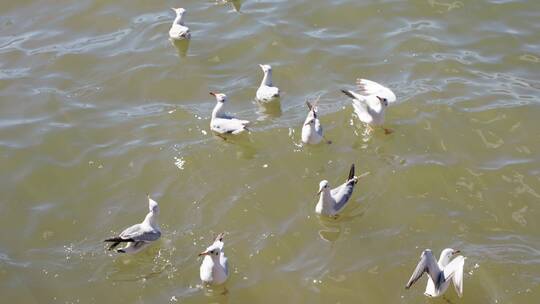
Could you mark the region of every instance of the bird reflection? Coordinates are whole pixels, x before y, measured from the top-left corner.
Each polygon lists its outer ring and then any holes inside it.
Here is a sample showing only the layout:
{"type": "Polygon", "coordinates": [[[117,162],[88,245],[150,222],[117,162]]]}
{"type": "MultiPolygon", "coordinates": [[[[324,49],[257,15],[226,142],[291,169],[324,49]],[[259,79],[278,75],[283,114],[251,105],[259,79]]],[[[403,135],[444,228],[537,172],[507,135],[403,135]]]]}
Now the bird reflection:
{"type": "Polygon", "coordinates": [[[259,108],[257,112],[259,116],[257,120],[261,121],[266,119],[269,118],[276,118],[282,115],[281,104],[279,98],[275,100],[270,102],[262,103],[264,102],[254,101],[258,104],[259,108]]]}
{"type": "Polygon", "coordinates": [[[169,39],[169,40],[173,46],[177,49],[178,55],[182,58],[186,57],[187,55],[188,50],[190,42],[190,39],[176,40],[169,39]]]}
{"type": "Polygon", "coordinates": [[[216,0],[216,3],[224,5],[228,3],[232,4],[233,9],[237,12],[240,12],[240,9],[242,5],[243,0],[216,0]]]}
{"type": "Polygon", "coordinates": [[[319,235],[322,239],[331,243],[333,243],[338,239],[342,232],[342,228],[340,223],[335,220],[324,218],[319,218],[319,221],[321,225],[325,228],[318,231],[319,235]]]}
{"type": "Polygon", "coordinates": [[[242,4],[242,0],[231,0],[227,2],[231,3],[236,12],[240,12],[240,9],[242,4]]]}

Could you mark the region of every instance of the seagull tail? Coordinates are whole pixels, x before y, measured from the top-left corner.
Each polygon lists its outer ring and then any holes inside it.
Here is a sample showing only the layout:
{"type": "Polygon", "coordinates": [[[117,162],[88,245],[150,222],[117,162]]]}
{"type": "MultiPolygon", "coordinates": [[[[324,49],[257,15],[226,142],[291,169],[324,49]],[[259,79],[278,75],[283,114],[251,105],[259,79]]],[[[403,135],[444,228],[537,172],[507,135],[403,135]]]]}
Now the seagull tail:
{"type": "Polygon", "coordinates": [[[355,175],[355,167],[354,162],[351,166],[347,181],[354,180],[354,183],[358,182],[357,181],[357,177],[355,175]]]}
{"type": "Polygon", "coordinates": [[[344,89],[340,89],[342,90],[340,91],[349,97],[353,99],[357,99],[356,98],[350,91],[344,89]]]}

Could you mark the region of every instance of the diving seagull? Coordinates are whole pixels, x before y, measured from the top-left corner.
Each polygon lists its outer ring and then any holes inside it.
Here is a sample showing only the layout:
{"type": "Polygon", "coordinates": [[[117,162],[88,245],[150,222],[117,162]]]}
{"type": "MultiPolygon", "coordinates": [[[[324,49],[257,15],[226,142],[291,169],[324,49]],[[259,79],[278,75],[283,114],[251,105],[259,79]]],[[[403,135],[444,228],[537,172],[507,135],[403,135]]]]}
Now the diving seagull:
{"type": "Polygon", "coordinates": [[[264,75],[261,83],[259,87],[256,92],[256,99],[261,102],[269,102],[274,100],[279,97],[280,93],[278,88],[272,85],[272,66],[264,64],[259,64],[259,65],[263,71],[264,75]]]}
{"type": "Polygon", "coordinates": [[[161,237],[161,232],[157,222],[157,217],[159,213],[159,208],[157,202],[152,199],[148,195],[149,207],[149,211],[142,223],[136,224],[125,229],[117,236],[105,240],[103,241],[112,243],[107,250],[112,250],[122,243],[128,243],[125,247],[115,250],[119,253],[136,253],[138,252],[147,246],[152,242],[157,240],[161,237]]]}
{"type": "Polygon", "coordinates": [[[327,180],[324,180],[320,182],[318,194],[319,196],[319,200],[316,206],[315,211],[317,214],[331,217],[337,217],[344,208],[352,195],[354,187],[358,180],[358,177],[354,175],[355,173],[355,167],[352,163],[346,182],[338,187],[331,189],[327,180]]]}
{"type": "Polygon", "coordinates": [[[461,255],[458,255],[461,251],[447,248],[442,251],[438,263],[433,255],[431,250],[427,249],[422,252],[421,258],[405,288],[408,289],[426,272],[428,275],[428,280],[425,292],[424,294],[429,297],[437,297],[443,295],[451,283],[452,283],[459,297],[462,297],[463,291],[463,270],[465,258],[461,255]],[[454,260],[450,260],[455,256],[454,260]]]}
{"type": "Polygon", "coordinates": [[[223,249],[224,245],[223,241],[224,233],[220,233],[216,238],[212,245],[211,245],[204,251],[199,254],[199,256],[204,256],[203,260],[200,267],[200,277],[203,283],[210,285],[219,285],[223,284],[227,280],[229,272],[228,271],[228,260],[224,253],[223,249]]]}
{"type": "Polygon", "coordinates": [[[210,125],[211,130],[219,134],[238,134],[248,130],[247,127],[250,122],[246,120],[242,120],[238,119],[228,116],[223,112],[223,108],[224,104],[227,100],[227,96],[225,94],[219,93],[210,92],[211,95],[215,96],[217,102],[212,112],[212,115],[210,125]]]}
{"type": "Polygon", "coordinates": [[[311,103],[308,101],[306,101],[306,104],[309,109],[309,111],[305,120],[302,130],[301,139],[304,144],[310,144],[314,145],[320,143],[324,137],[323,136],[323,129],[320,122],[318,115],[318,108],[317,101],[311,103]]]}
{"type": "MultiPolygon", "coordinates": [[[[369,129],[372,130],[372,126],[382,126],[384,122],[384,117],[385,111],[388,105],[396,101],[396,96],[390,89],[380,84],[370,80],[364,79],[357,79],[356,85],[359,90],[359,93],[344,89],[341,90],[344,94],[351,98],[354,110],[360,121],[361,121],[368,125],[369,129]]],[[[385,134],[391,134],[391,130],[383,127],[385,134]]]]}
{"type": "Polygon", "coordinates": [[[185,27],[184,21],[183,21],[186,10],[183,8],[171,8],[176,14],[176,18],[175,18],[169,31],[169,37],[173,40],[178,40],[189,39],[191,38],[191,34],[189,29],[186,25],[185,27]]]}

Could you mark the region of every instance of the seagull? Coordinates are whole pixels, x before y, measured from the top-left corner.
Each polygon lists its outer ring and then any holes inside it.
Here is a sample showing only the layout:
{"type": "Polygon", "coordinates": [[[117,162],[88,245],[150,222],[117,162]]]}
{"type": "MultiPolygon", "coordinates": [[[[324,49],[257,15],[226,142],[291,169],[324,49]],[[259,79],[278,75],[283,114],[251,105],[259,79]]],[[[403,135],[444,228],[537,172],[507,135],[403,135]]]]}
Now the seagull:
{"type": "MultiPolygon", "coordinates": [[[[396,96],[391,90],[384,86],[373,81],[365,79],[357,79],[356,85],[359,90],[359,93],[344,89],[341,90],[344,94],[353,99],[353,107],[356,114],[361,121],[367,124],[370,130],[372,130],[372,126],[381,126],[384,122],[384,114],[388,105],[396,101],[396,96]]],[[[385,134],[391,134],[391,130],[383,127],[385,134]]]]}
{"type": "Polygon", "coordinates": [[[352,195],[354,187],[358,180],[358,177],[354,175],[355,171],[355,167],[352,163],[348,177],[345,183],[336,188],[331,189],[327,180],[320,181],[319,190],[317,194],[319,196],[319,200],[316,206],[315,211],[317,214],[336,218],[341,211],[342,211],[352,195]]]}
{"type": "Polygon", "coordinates": [[[246,120],[242,120],[227,116],[223,113],[222,109],[224,104],[227,100],[227,96],[225,94],[219,93],[210,92],[211,95],[215,96],[217,102],[213,110],[210,125],[211,130],[219,134],[238,134],[244,131],[248,130],[247,126],[250,122],[246,120]]]}
{"type": "Polygon", "coordinates": [[[323,130],[320,121],[318,117],[318,110],[317,101],[311,103],[308,101],[306,101],[306,104],[309,109],[308,113],[303,126],[302,129],[301,139],[304,144],[312,144],[314,145],[320,143],[323,138],[323,130]]]}
{"type": "Polygon", "coordinates": [[[458,255],[461,251],[447,248],[442,251],[438,263],[433,255],[431,250],[427,249],[422,252],[421,258],[412,275],[405,287],[408,290],[417,280],[421,278],[424,272],[427,272],[428,276],[428,281],[425,292],[424,294],[429,297],[437,297],[444,294],[451,282],[452,282],[455,289],[459,297],[462,297],[463,291],[463,270],[465,258],[461,255],[458,255]],[[457,256],[451,262],[451,257],[457,256]]]}
{"type": "Polygon", "coordinates": [[[107,250],[112,250],[117,247],[121,243],[127,243],[126,247],[115,250],[119,253],[134,253],[138,252],[154,241],[158,240],[161,236],[161,232],[157,222],[157,216],[159,213],[159,208],[157,202],[152,199],[148,195],[149,207],[149,211],[142,223],[136,224],[127,228],[121,232],[118,236],[104,240],[104,242],[108,242],[112,243],[107,250]]]}
{"type": "Polygon", "coordinates": [[[277,87],[272,86],[272,67],[269,65],[259,64],[264,73],[264,75],[260,86],[257,90],[256,95],[256,99],[261,102],[269,102],[274,100],[278,98],[280,93],[277,87]]]}
{"type": "Polygon", "coordinates": [[[186,11],[184,8],[171,8],[176,14],[176,18],[175,18],[169,31],[169,37],[173,40],[177,40],[190,39],[191,37],[190,31],[188,27],[184,25],[183,18],[186,11]]]}
{"type": "Polygon", "coordinates": [[[228,260],[223,251],[223,247],[224,245],[223,241],[224,233],[220,233],[216,238],[213,244],[209,246],[206,250],[200,253],[199,256],[204,256],[203,260],[200,267],[200,277],[203,283],[210,285],[221,285],[227,280],[228,276],[228,260]]]}

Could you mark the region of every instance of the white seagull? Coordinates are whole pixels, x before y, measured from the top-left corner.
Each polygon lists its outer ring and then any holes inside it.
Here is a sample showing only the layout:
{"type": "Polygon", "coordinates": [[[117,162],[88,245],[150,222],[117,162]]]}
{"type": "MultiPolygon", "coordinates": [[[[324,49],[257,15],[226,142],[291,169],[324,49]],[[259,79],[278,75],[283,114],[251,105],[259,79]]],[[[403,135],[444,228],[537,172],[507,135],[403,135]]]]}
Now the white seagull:
{"type": "Polygon", "coordinates": [[[311,103],[308,101],[306,101],[309,111],[305,120],[302,130],[301,139],[304,144],[316,144],[320,143],[323,138],[323,130],[320,121],[318,117],[318,110],[317,101],[311,103]]]}
{"type": "Polygon", "coordinates": [[[452,282],[455,289],[459,297],[462,297],[463,291],[463,270],[465,258],[463,256],[459,255],[452,260],[450,259],[460,253],[460,251],[449,248],[447,248],[442,251],[438,263],[433,255],[431,250],[427,249],[422,252],[421,258],[412,275],[405,287],[408,290],[417,280],[421,278],[424,272],[427,272],[428,276],[428,280],[425,292],[424,294],[429,297],[437,297],[444,294],[451,282],[452,282]]]}
{"type": "Polygon", "coordinates": [[[348,177],[345,183],[331,190],[327,179],[320,182],[318,194],[319,196],[319,200],[316,206],[315,211],[317,214],[331,217],[337,217],[339,213],[343,210],[353,193],[354,187],[358,180],[358,177],[354,175],[355,173],[355,167],[352,163],[348,177]]]}
{"type": "Polygon", "coordinates": [[[216,238],[213,244],[204,251],[199,254],[199,256],[204,256],[203,260],[200,267],[200,277],[203,283],[211,285],[219,285],[223,284],[227,280],[229,272],[228,271],[228,260],[223,251],[224,244],[223,239],[224,233],[220,233],[216,238]]]}
{"type": "MultiPolygon", "coordinates": [[[[360,91],[358,93],[348,90],[342,89],[341,91],[348,96],[353,99],[352,102],[355,113],[361,121],[367,124],[371,130],[371,126],[381,126],[384,122],[384,117],[385,111],[389,104],[396,101],[396,96],[390,89],[373,81],[365,79],[357,79],[357,87],[360,91]]],[[[392,131],[383,127],[386,134],[390,134],[392,131]]]]}
{"type": "Polygon", "coordinates": [[[228,116],[223,112],[223,108],[224,104],[227,100],[227,96],[225,94],[219,93],[210,92],[211,95],[215,96],[217,102],[213,110],[210,125],[211,130],[219,134],[238,134],[243,132],[247,130],[247,126],[250,122],[246,120],[242,120],[238,119],[228,116]]]}
{"type": "Polygon", "coordinates": [[[190,39],[191,37],[190,31],[188,27],[184,24],[183,18],[186,11],[184,8],[171,8],[176,14],[176,18],[175,18],[169,31],[169,35],[172,40],[177,40],[190,39]]]}
{"type": "Polygon", "coordinates": [[[104,240],[104,242],[108,242],[112,243],[108,249],[112,250],[121,243],[127,243],[126,247],[115,250],[119,253],[137,253],[152,242],[157,240],[161,237],[161,232],[157,222],[157,216],[159,213],[159,208],[157,202],[153,200],[148,195],[149,207],[149,211],[142,223],[136,224],[127,228],[121,232],[118,236],[104,240]]]}
{"type": "Polygon", "coordinates": [[[278,98],[280,93],[278,88],[272,85],[272,67],[269,65],[259,64],[264,73],[262,81],[259,88],[257,90],[256,95],[256,99],[261,102],[269,102],[278,98]]]}

